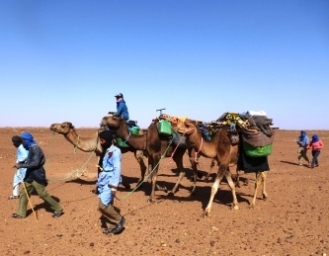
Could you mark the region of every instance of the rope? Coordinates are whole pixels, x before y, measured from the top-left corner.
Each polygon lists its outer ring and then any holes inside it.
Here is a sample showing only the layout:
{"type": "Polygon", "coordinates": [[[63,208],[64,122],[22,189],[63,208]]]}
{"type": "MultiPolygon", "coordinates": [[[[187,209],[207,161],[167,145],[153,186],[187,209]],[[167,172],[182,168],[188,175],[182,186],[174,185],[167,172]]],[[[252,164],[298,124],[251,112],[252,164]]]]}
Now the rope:
{"type": "MultiPolygon", "coordinates": [[[[80,136],[78,135],[76,144],[73,151],[74,153],[75,155],[78,147],[80,136]]],[[[97,148],[97,145],[96,146],[97,148]]]]}
{"type": "Polygon", "coordinates": [[[129,133],[126,139],[123,143],[127,143],[131,135],[131,134],[130,130],[129,133]]]}
{"type": "MultiPolygon", "coordinates": [[[[62,178],[58,179],[48,179],[48,182],[55,182],[62,181],[74,178],[77,178],[83,176],[85,173],[86,166],[95,152],[97,148],[98,142],[99,137],[97,137],[97,139],[96,144],[94,149],[89,156],[85,162],[80,168],[73,171],[67,175],[62,178]]],[[[80,138],[78,134],[78,136],[76,145],[74,148],[74,153],[76,153],[76,149],[78,148],[79,138],[80,138]]],[[[86,177],[88,175],[87,173],[86,177]]]]}
{"type": "Polygon", "coordinates": [[[202,148],[203,144],[203,139],[201,136],[201,141],[200,146],[197,152],[195,152],[195,159],[194,159],[197,164],[198,161],[198,155],[200,152],[202,148]]]}
{"type": "Polygon", "coordinates": [[[49,182],[53,182],[62,181],[74,178],[78,178],[79,176],[83,176],[84,173],[86,168],[85,167],[90,160],[93,155],[95,150],[93,151],[92,151],[88,158],[85,162],[80,168],[73,171],[67,175],[62,178],[58,179],[48,179],[49,182]]]}
{"type": "MultiPolygon", "coordinates": [[[[158,166],[163,158],[165,157],[166,153],[171,145],[173,141],[174,137],[173,137],[168,145],[168,146],[164,152],[161,156],[158,162],[149,174],[145,177],[143,181],[138,184],[133,190],[128,193],[123,197],[121,198],[117,198],[119,197],[115,196],[117,200],[122,201],[126,200],[129,196],[137,190],[149,177],[155,170],[158,166]]],[[[179,144],[175,147],[177,148],[179,144]]]]}

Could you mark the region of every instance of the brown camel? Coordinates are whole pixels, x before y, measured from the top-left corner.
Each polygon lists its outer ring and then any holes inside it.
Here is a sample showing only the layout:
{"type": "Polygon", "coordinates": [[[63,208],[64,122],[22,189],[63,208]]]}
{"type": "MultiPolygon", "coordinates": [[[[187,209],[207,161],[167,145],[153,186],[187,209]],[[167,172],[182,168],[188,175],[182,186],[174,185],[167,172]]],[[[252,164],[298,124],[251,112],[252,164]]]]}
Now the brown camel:
{"type": "MultiPolygon", "coordinates": [[[[206,217],[209,216],[211,211],[213,200],[218,190],[220,182],[225,175],[229,186],[232,192],[233,200],[233,209],[238,210],[239,208],[234,185],[229,168],[229,167],[237,164],[239,148],[239,144],[232,145],[228,135],[228,127],[224,126],[220,128],[210,142],[204,141],[198,128],[195,121],[191,120],[186,120],[183,124],[179,124],[178,127],[179,132],[185,133],[188,136],[190,145],[195,148],[199,154],[205,157],[212,158],[216,159],[219,167],[216,178],[212,186],[210,199],[204,213],[206,217]]],[[[265,189],[266,172],[260,172],[256,174],[255,190],[254,194],[253,199],[250,205],[251,207],[255,206],[257,190],[261,182],[263,184],[263,195],[264,199],[268,198],[265,189]]]]}
{"type": "MultiPolygon", "coordinates": [[[[94,151],[97,156],[101,155],[103,150],[99,142],[98,135],[99,131],[95,133],[92,137],[80,137],[77,133],[72,123],[68,122],[64,122],[62,123],[55,123],[50,126],[50,130],[57,133],[61,134],[72,144],[79,149],[86,152],[90,152],[94,151]]],[[[146,168],[143,158],[143,154],[141,154],[131,147],[127,148],[120,148],[123,153],[129,152],[133,152],[140,166],[141,176],[137,184],[142,183],[143,179],[146,168]]],[[[124,184],[125,187],[128,187],[127,184],[124,184]]]]}
{"type": "MultiPolygon", "coordinates": [[[[138,136],[130,134],[126,122],[119,116],[113,115],[103,118],[101,125],[105,123],[109,127],[117,131],[117,135],[124,140],[132,147],[136,149],[143,150],[144,154],[148,156],[149,166],[149,172],[152,172],[152,189],[149,201],[155,201],[155,187],[161,190],[167,191],[167,188],[162,188],[156,185],[157,175],[160,160],[164,157],[172,157],[176,164],[179,171],[179,176],[173,189],[168,194],[174,195],[181,181],[185,175],[183,164],[183,156],[187,149],[187,146],[178,147],[174,143],[170,144],[171,140],[167,137],[159,134],[157,127],[159,120],[155,118],[143,135],[138,135],[138,136]]],[[[197,167],[197,163],[194,157],[194,149],[190,148],[188,152],[194,173],[193,178],[193,185],[191,191],[192,195],[196,187],[197,167]]]]}

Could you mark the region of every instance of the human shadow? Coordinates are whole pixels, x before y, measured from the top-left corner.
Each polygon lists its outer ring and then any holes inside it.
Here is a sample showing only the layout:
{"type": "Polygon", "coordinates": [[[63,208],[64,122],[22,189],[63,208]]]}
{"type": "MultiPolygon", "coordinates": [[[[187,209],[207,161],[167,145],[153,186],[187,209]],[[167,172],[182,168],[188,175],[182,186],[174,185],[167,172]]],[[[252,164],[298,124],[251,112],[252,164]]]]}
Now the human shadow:
{"type": "MultiPolygon", "coordinates": [[[[47,213],[48,212],[49,212],[53,213],[54,211],[48,203],[44,202],[43,202],[39,204],[38,204],[33,207],[34,211],[38,211],[40,209],[45,209],[47,213]]],[[[59,203],[60,201],[61,200],[57,197],[53,196],[51,196],[55,201],[59,203]]],[[[30,210],[27,210],[27,215],[25,216],[27,216],[33,213],[32,209],[28,209],[30,210]]]]}
{"type": "Polygon", "coordinates": [[[298,163],[287,161],[281,160],[280,162],[293,165],[300,165],[298,163]]]}
{"type": "MultiPolygon", "coordinates": [[[[130,177],[128,176],[122,175],[122,182],[121,184],[126,188],[124,189],[129,189],[131,188],[131,184],[136,183],[138,182],[138,178],[134,177],[130,177]]],[[[97,180],[97,178],[93,180],[86,180],[79,178],[78,178],[70,180],[64,182],[67,183],[76,183],[82,185],[95,185],[97,180]]]]}
{"type": "Polygon", "coordinates": [[[70,180],[64,182],[66,183],[76,183],[82,185],[95,185],[97,179],[91,180],[87,180],[79,178],[77,178],[75,179],[70,180]]]}

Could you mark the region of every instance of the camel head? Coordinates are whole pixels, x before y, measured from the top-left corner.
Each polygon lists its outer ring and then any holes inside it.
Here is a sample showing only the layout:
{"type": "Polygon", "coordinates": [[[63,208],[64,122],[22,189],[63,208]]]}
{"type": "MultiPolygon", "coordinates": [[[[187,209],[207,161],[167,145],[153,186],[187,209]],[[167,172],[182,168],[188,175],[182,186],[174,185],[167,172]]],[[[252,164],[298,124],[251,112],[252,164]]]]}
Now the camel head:
{"type": "Polygon", "coordinates": [[[74,127],[71,122],[65,122],[61,123],[55,123],[50,126],[50,130],[52,131],[63,135],[67,135],[70,131],[72,129],[74,129],[74,127]]]}
{"type": "Polygon", "coordinates": [[[177,125],[177,131],[180,133],[184,134],[188,136],[192,134],[192,133],[197,131],[197,121],[191,120],[192,119],[187,119],[183,122],[178,122],[177,125]]]}
{"type": "Polygon", "coordinates": [[[112,129],[118,129],[120,125],[121,122],[124,121],[122,117],[117,115],[109,115],[111,116],[104,117],[102,121],[106,124],[104,125],[107,126],[112,129]]]}

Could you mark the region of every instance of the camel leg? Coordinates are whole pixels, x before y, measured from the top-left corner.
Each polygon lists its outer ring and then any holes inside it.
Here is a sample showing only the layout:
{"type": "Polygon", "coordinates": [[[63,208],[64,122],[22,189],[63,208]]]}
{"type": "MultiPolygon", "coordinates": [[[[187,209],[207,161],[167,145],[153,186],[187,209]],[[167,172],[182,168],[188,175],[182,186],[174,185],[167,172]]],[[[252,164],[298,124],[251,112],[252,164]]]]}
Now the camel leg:
{"type": "Polygon", "coordinates": [[[261,173],[262,178],[263,190],[263,199],[266,200],[267,198],[266,186],[266,182],[267,172],[265,172],[265,171],[261,173]]]}
{"type": "Polygon", "coordinates": [[[156,184],[159,167],[159,163],[161,158],[161,156],[156,155],[152,157],[148,157],[149,159],[149,164],[151,164],[151,173],[152,189],[150,197],[148,201],[151,202],[155,202],[155,190],[156,188],[159,190],[167,192],[167,188],[165,187],[161,187],[156,184]]]}
{"type": "Polygon", "coordinates": [[[252,201],[250,205],[250,208],[254,208],[255,206],[257,194],[258,188],[260,184],[262,181],[262,174],[261,172],[257,172],[256,174],[255,187],[254,195],[252,201]]]}
{"type": "Polygon", "coordinates": [[[151,202],[155,202],[155,191],[157,176],[157,170],[155,170],[152,175],[152,189],[151,194],[149,200],[151,202]]]}
{"type": "Polygon", "coordinates": [[[238,170],[236,170],[236,183],[235,181],[236,187],[240,188],[241,187],[240,182],[240,178],[238,170]]]}
{"type": "Polygon", "coordinates": [[[196,183],[198,175],[198,172],[197,167],[198,163],[194,161],[191,161],[192,165],[193,173],[193,183],[190,193],[190,195],[193,195],[194,192],[196,187],[196,183]]]}
{"type": "Polygon", "coordinates": [[[229,186],[232,192],[233,200],[233,204],[232,209],[237,210],[239,209],[238,203],[236,195],[235,186],[234,182],[233,182],[231,174],[229,170],[229,167],[227,167],[227,171],[225,172],[225,176],[227,180],[229,186]]]}
{"type": "Polygon", "coordinates": [[[173,159],[176,164],[179,171],[179,176],[176,183],[174,187],[171,191],[170,194],[173,195],[176,191],[181,181],[185,175],[185,173],[183,165],[183,157],[185,153],[185,149],[184,151],[178,151],[174,154],[173,159]]]}
{"type": "Polygon", "coordinates": [[[209,216],[210,214],[211,209],[214,198],[218,190],[219,186],[220,183],[224,175],[225,170],[226,172],[227,167],[223,165],[221,165],[218,170],[215,181],[214,182],[211,189],[211,193],[209,201],[204,213],[204,216],[209,216]]]}
{"type": "Polygon", "coordinates": [[[140,150],[136,150],[138,151],[135,151],[134,155],[139,164],[140,168],[141,176],[138,181],[136,186],[143,186],[139,184],[144,181],[144,179],[146,171],[147,168],[146,168],[143,157],[143,152],[140,150]]]}
{"type": "Polygon", "coordinates": [[[173,189],[171,189],[173,190],[169,192],[169,195],[173,196],[175,194],[178,187],[181,181],[185,175],[185,172],[180,172],[179,176],[175,185],[173,189]]]}
{"type": "Polygon", "coordinates": [[[205,180],[209,181],[208,180],[210,179],[210,175],[211,175],[213,171],[212,172],[214,165],[215,167],[215,159],[212,159],[209,170],[205,178],[205,180]]]}

